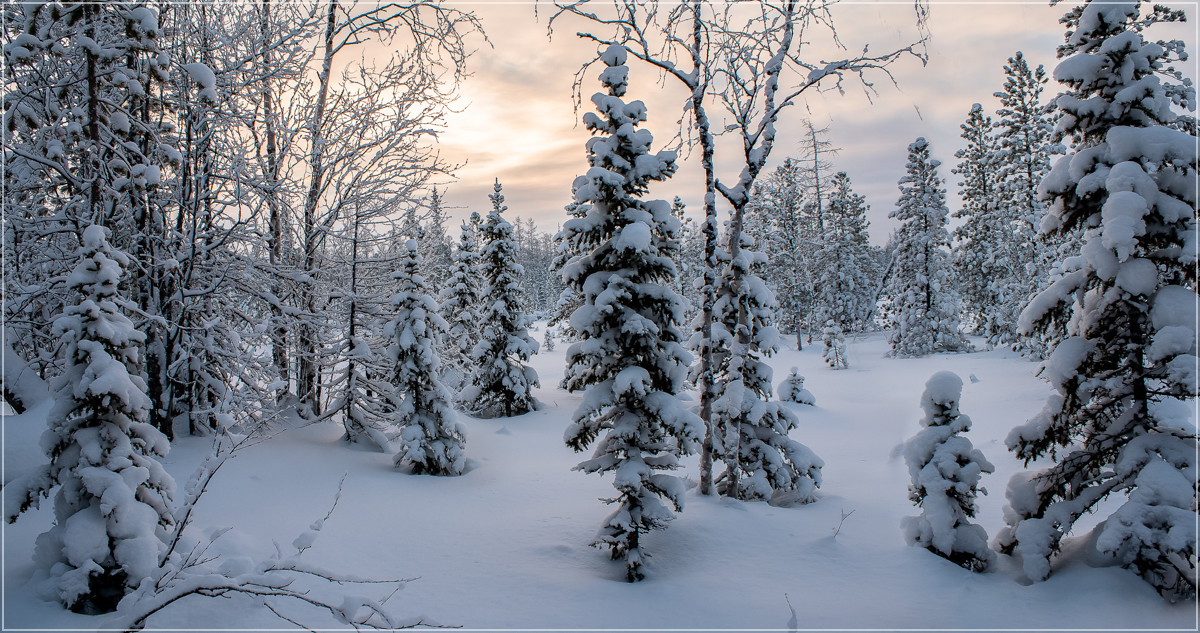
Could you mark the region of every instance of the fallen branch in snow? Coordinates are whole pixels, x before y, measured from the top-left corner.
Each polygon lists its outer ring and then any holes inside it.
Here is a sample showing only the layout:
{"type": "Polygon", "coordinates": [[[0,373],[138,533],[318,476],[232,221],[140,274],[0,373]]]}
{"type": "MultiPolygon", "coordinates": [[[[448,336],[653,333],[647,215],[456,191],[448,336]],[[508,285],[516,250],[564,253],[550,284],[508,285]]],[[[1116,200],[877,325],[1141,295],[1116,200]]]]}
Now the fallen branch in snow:
{"type": "Polygon", "coordinates": [[[848,513],[842,509],[840,510],[841,516],[838,526],[835,529],[833,536],[835,539],[840,532],[840,531],[846,519],[856,511],[853,509],[848,513]]]}
{"type": "Polygon", "coordinates": [[[281,619],[304,628],[310,628],[281,611],[271,600],[278,597],[293,600],[326,611],[339,621],[358,629],[394,630],[420,627],[459,628],[430,622],[421,617],[404,619],[389,612],[385,604],[406,584],[416,578],[380,579],[349,576],[303,563],[299,558],[315,541],[325,522],[331,518],[340,500],[346,477],[344,473],[328,511],[292,542],[295,552],[286,556],[277,542],[275,555],[239,572],[223,562],[220,554],[210,554],[210,549],[230,528],[216,530],[202,543],[197,543],[183,556],[179,552],[183,531],[191,523],[192,512],[220,467],[240,449],[257,442],[254,432],[241,438],[223,432],[214,442],[214,451],[191,478],[184,501],[176,512],[177,526],[160,561],[157,577],[148,578],[133,592],[122,599],[114,615],[118,622],[103,628],[130,631],[143,631],[149,618],[183,598],[190,596],[227,597],[238,594],[258,598],[266,608],[281,619]],[[348,595],[335,588],[349,585],[396,585],[380,600],[358,595],[348,595]],[[304,584],[305,580],[319,582],[319,587],[304,584]],[[336,587],[328,592],[320,591],[321,587],[336,587]]]}

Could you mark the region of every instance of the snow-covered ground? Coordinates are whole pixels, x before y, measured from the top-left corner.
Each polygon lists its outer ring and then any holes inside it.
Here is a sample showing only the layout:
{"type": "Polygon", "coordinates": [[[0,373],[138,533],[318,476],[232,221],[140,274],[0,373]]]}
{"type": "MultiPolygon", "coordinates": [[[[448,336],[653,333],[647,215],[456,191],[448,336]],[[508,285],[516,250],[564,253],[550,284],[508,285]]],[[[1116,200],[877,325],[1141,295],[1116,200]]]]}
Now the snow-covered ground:
{"type": "MultiPolygon", "coordinates": [[[[819,343],[774,357],[777,381],[798,365],[817,406],[794,405],[802,422],[792,435],[826,460],[821,498],[811,505],[789,508],[703,497],[690,490],[684,510],[668,529],[645,538],[647,580],[634,584],[623,583],[624,567],[587,545],[610,510],[597,499],[612,495],[611,479],[570,471],[582,457],[564,446],[561,434],[581,396],[559,390],[566,344],[533,358],[543,386],[535,392],[544,409],[512,419],[466,420],[469,472],[455,479],[405,475],[393,469],[391,456],[348,448],[334,423],[285,429],[272,439],[243,450],[219,472],[195,513],[194,538],[230,526],[214,548],[231,562],[269,557],[278,543],[285,549],[330,507],[344,473],[344,493],[305,560],[356,576],[415,579],[387,603],[398,613],[465,628],[540,628],[675,629],[714,628],[821,629],[829,628],[1196,629],[1197,604],[1169,605],[1134,574],[1091,556],[1086,538],[1070,539],[1052,577],[1030,585],[1014,561],[1002,556],[989,572],[976,575],[924,550],[904,545],[900,518],[919,512],[907,499],[908,476],[899,445],[918,430],[919,400],[926,380],[938,370],[955,371],[964,381],[961,410],[974,421],[968,437],[997,468],[984,478],[978,521],[992,536],[1001,527],[1005,483],[1022,465],[1002,447],[1007,431],[1041,408],[1049,388],[1034,375],[1038,365],[1002,351],[903,359],[885,358],[885,338],[877,334],[847,342],[851,369],[835,372],[822,366],[819,343]]],[[[50,502],[3,529],[3,629],[100,629],[112,616],[77,616],[37,597],[31,560],[34,538],[51,524],[50,502]]],[[[292,627],[249,598],[187,598],[151,618],[150,627],[201,630],[292,627]]],[[[4,418],[4,481],[43,459],[37,445],[47,408],[4,418]]],[[[178,439],[166,464],[181,488],[211,446],[205,438],[178,439]]],[[[279,611],[314,628],[338,628],[328,614],[298,605],[279,604],[279,611]]],[[[679,474],[697,479],[697,458],[691,456],[679,474]]]]}

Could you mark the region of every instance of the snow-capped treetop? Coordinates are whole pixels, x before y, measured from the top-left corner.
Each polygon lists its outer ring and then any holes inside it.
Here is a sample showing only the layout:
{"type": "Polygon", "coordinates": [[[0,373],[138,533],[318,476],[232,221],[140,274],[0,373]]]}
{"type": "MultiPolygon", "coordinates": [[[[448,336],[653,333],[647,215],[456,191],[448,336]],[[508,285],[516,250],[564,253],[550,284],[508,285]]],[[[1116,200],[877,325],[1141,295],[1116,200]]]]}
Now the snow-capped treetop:
{"type": "Polygon", "coordinates": [[[960,377],[952,371],[940,371],[931,376],[926,385],[922,397],[921,405],[927,416],[921,422],[924,427],[946,423],[944,417],[946,411],[957,411],[963,383],[960,377]]]}

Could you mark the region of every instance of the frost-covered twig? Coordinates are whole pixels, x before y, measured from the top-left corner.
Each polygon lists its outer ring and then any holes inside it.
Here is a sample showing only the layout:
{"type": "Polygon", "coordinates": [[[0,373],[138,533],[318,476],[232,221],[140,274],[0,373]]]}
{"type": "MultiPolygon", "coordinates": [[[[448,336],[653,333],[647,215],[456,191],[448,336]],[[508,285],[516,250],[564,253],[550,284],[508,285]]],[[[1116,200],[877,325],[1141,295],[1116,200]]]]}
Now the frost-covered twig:
{"type": "Polygon", "coordinates": [[[295,552],[287,556],[277,543],[275,555],[253,566],[251,570],[235,574],[222,567],[220,554],[209,554],[210,547],[230,528],[216,530],[203,545],[196,544],[182,557],[177,552],[183,530],[190,521],[192,511],[220,466],[240,447],[246,438],[228,445],[218,440],[215,451],[193,477],[177,528],[160,563],[158,577],[150,579],[120,602],[116,614],[119,624],[105,627],[131,631],[141,630],[146,627],[148,619],[177,601],[188,596],[225,597],[238,594],[260,598],[265,607],[281,619],[304,628],[308,628],[296,619],[284,614],[270,602],[270,598],[287,598],[329,612],[334,618],[355,628],[389,630],[422,627],[454,628],[429,622],[422,618],[402,618],[389,612],[385,605],[402,586],[416,578],[397,578],[385,579],[351,576],[303,563],[300,558],[313,544],[324,524],[333,514],[341,498],[346,477],[344,473],[328,511],[292,542],[295,552]],[[315,589],[297,582],[304,578],[319,581],[326,586],[367,585],[396,585],[382,600],[356,595],[347,595],[336,589],[325,597],[315,589]]]}
{"type": "Polygon", "coordinates": [[[846,508],[841,508],[841,519],[838,520],[838,528],[834,528],[833,533],[833,538],[838,538],[838,533],[840,533],[842,524],[846,523],[846,519],[850,518],[854,511],[846,512],[846,508]]]}

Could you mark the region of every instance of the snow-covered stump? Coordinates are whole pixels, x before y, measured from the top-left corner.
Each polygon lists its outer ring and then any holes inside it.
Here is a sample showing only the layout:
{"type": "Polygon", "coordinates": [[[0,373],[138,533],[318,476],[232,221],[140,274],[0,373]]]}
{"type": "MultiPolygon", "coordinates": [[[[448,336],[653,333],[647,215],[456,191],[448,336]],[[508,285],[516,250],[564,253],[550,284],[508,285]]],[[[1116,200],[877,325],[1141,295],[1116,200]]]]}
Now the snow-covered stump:
{"type": "Polygon", "coordinates": [[[28,508],[37,506],[57,486],[54,504],[55,526],[37,538],[34,559],[49,575],[48,588],[72,611],[92,614],[113,611],[122,597],[155,573],[160,555],[166,550],[166,530],[175,523],[168,506],[176,484],[158,460],[170,450],[166,437],[147,422],[151,403],[136,367],[145,338],[125,315],[118,288],[130,259],[108,243],[107,229],[96,224],[84,229],[78,263],[66,283],[79,296],[76,303],[66,306],[52,328],[63,344],[63,372],[53,383],[55,401],[41,442],[50,462],[12,483],[6,491],[5,517],[11,523],[28,508]]]}
{"type": "Polygon", "coordinates": [[[797,367],[792,367],[789,374],[778,386],[778,397],[781,402],[790,402],[812,406],[815,406],[815,398],[811,392],[804,387],[805,380],[804,376],[799,375],[797,367]]]}
{"type": "Polygon", "coordinates": [[[626,50],[615,44],[603,51],[601,80],[607,90],[591,97],[599,113],[587,113],[583,121],[594,136],[587,144],[589,171],[575,181],[576,214],[564,224],[562,249],[571,255],[563,269],[563,279],[582,300],[569,319],[578,340],[568,348],[564,387],[570,391],[584,391],[583,401],[563,434],[566,445],[579,452],[596,442],[592,456],[574,468],[587,473],[613,473],[617,496],[606,501],[618,506],[605,521],[592,545],[609,548],[612,559],[625,561],[627,581],[638,581],[644,577],[641,534],[666,527],[675,512],[682,509],[685,487],[680,479],[661,472],[678,468],[678,458],[696,448],[702,424],[679,400],[690,356],[682,347],[678,326],[685,313],[685,302],[669,287],[677,273],[672,257],[678,246],[679,223],[664,200],[642,201],[649,182],[665,180],[674,172],[674,153],[649,154],[652,135],[636,126],[646,118],[644,103],[622,101],[627,83],[626,50]]]}
{"type": "Polygon", "coordinates": [[[438,377],[439,361],[436,346],[437,336],[446,329],[446,323],[437,313],[437,305],[429,295],[424,280],[419,271],[420,263],[416,240],[407,240],[401,269],[395,273],[397,292],[393,298],[396,316],[386,329],[393,340],[392,351],[394,362],[393,384],[396,390],[395,422],[400,429],[400,448],[393,459],[398,467],[408,466],[414,474],[459,475],[465,468],[465,429],[450,404],[450,396],[438,377]]]}
{"type": "Polygon", "coordinates": [[[962,380],[952,372],[943,371],[935,374],[928,381],[922,397],[922,407],[926,414],[921,423],[923,429],[905,443],[904,454],[912,480],[908,497],[923,510],[920,516],[903,518],[902,525],[908,544],[923,547],[969,570],[982,571],[994,560],[995,554],[988,548],[988,537],[983,527],[970,522],[977,510],[975,499],[977,494],[987,492],[979,484],[981,474],[994,472],[994,467],[963,435],[970,429],[970,419],[959,412],[962,380]]]}

